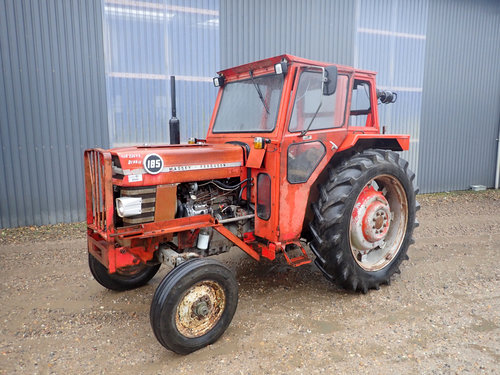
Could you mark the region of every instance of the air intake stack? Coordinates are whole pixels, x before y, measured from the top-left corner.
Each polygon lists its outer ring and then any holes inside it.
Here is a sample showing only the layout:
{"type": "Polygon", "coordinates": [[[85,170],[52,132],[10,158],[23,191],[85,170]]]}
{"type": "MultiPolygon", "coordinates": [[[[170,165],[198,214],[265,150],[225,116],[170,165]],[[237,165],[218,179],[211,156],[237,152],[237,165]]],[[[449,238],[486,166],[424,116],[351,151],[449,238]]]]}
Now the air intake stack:
{"type": "Polygon", "coordinates": [[[175,76],[170,76],[171,92],[171,100],[172,116],[169,122],[170,140],[170,144],[180,144],[180,130],[179,126],[180,122],[176,115],[176,101],[175,80],[175,76]]]}

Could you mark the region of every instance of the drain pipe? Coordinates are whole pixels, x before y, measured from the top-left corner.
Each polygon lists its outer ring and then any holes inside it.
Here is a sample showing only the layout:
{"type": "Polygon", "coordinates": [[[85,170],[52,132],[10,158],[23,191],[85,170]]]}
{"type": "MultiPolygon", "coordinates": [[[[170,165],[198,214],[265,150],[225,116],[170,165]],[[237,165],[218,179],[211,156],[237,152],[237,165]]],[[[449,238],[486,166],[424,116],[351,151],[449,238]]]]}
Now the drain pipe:
{"type": "Polygon", "coordinates": [[[495,184],[495,189],[497,189],[499,188],[500,178],[500,120],[499,123],[499,129],[497,141],[497,161],[496,165],[495,184]]]}

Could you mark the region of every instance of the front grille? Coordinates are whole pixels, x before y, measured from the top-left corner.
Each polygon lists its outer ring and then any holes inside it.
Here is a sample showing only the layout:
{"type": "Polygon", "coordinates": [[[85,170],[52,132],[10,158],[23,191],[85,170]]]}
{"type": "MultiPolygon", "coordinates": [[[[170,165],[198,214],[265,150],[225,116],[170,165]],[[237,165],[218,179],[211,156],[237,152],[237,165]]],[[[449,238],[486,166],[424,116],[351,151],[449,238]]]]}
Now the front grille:
{"type": "Polygon", "coordinates": [[[105,234],[107,230],[112,228],[113,222],[113,212],[112,207],[113,195],[111,181],[111,154],[98,149],[86,150],[84,155],[85,161],[85,177],[86,195],[87,217],[87,223],[90,228],[103,234],[105,234]]]}
{"type": "Polygon", "coordinates": [[[142,197],[142,203],[141,214],[123,218],[124,225],[130,225],[146,223],[154,221],[155,215],[156,193],[156,186],[148,187],[137,187],[121,188],[120,193],[120,197],[142,197]]]}

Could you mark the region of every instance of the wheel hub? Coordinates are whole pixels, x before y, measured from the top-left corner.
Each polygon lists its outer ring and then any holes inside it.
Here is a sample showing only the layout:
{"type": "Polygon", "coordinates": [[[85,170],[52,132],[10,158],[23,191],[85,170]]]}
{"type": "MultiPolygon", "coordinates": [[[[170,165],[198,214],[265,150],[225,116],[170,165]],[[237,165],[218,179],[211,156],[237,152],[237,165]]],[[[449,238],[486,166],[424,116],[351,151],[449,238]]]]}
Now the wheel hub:
{"type": "Polygon", "coordinates": [[[209,314],[212,308],[208,305],[210,301],[208,301],[203,298],[193,304],[193,311],[194,315],[198,318],[203,318],[209,314]]]}
{"type": "Polygon", "coordinates": [[[377,271],[382,269],[392,262],[401,248],[405,236],[408,217],[408,207],[406,193],[400,181],[392,175],[380,175],[369,181],[361,191],[352,210],[350,225],[350,244],[352,255],[359,266],[367,271],[377,271]]]}
{"type": "Polygon", "coordinates": [[[369,250],[379,246],[383,246],[384,240],[389,230],[391,215],[389,204],[382,192],[376,190],[371,186],[366,186],[359,196],[354,208],[351,221],[351,241],[356,248],[362,250],[369,250]]]}
{"type": "Polygon", "coordinates": [[[177,307],[177,312],[175,317],[177,330],[183,335],[190,338],[199,337],[210,331],[218,322],[225,308],[226,303],[224,290],[220,284],[214,281],[206,281],[198,282],[188,290],[180,301],[177,307]]]}
{"type": "MultiPolygon", "coordinates": [[[[385,201],[386,205],[377,200],[370,205],[367,210],[362,220],[362,229],[364,238],[373,243],[384,239],[388,231],[390,222],[390,212],[387,201],[385,201]]],[[[382,196],[383,200],[386,198],[382,196]]]]}

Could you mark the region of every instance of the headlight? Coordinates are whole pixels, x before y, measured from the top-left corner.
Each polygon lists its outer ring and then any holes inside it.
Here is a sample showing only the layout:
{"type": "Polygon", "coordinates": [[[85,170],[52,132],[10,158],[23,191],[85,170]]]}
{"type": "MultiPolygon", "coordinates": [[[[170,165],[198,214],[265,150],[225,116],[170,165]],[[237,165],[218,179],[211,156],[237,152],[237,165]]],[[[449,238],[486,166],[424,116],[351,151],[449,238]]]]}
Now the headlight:
{"type": "Polygon", "coordinates": [[[225,81],[223,76],[219,76],[214,78],[213,77],[213,82],[215,87],[220,87],[224,85],[224,81],[225,81]]]}
{"type": "Polygon", "coordinates": [[[116,209],[118,216],[122,217],[126,217],[138,215],[142,213],[142,198],[128,197],[122,197],[116,199],[116,209]]]}

